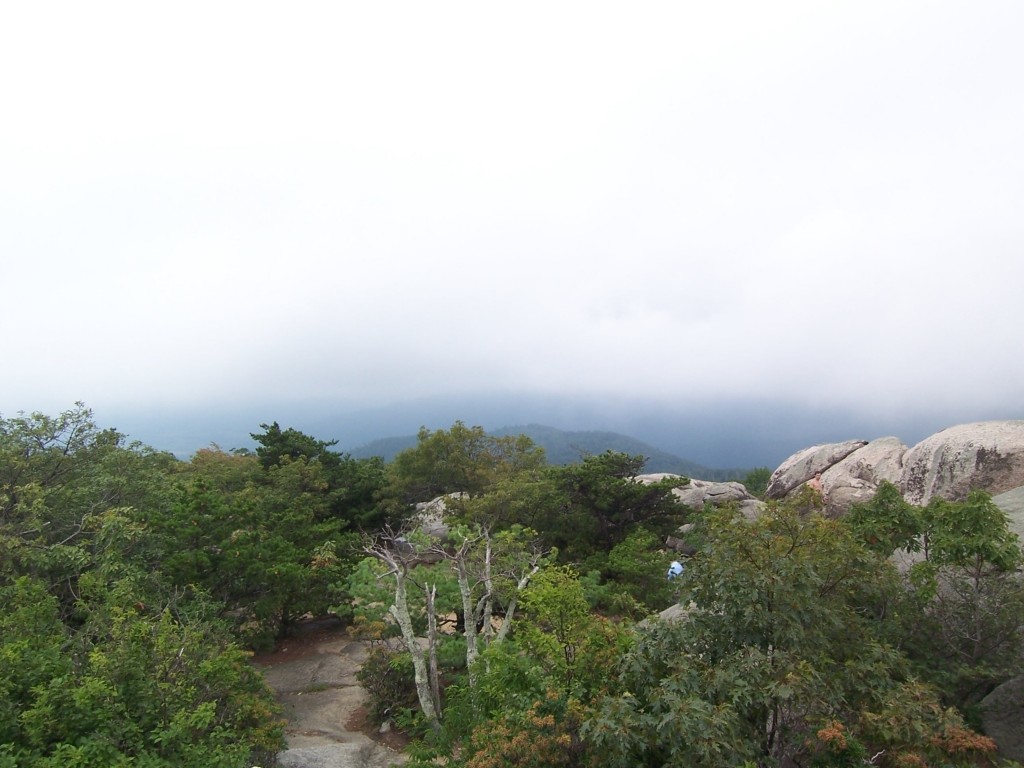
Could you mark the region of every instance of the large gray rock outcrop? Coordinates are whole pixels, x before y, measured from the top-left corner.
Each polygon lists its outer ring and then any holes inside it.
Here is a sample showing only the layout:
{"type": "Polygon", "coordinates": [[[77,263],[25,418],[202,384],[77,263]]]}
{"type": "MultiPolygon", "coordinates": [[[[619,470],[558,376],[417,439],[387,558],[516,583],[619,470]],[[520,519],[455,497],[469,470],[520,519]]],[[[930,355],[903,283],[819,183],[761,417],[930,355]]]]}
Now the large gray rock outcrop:
{"type": "Polygon", "coordinates": [[[822,488],[829,514],[840,517],[854,504],[869,500],[883,481],[896,483],[907,502],[924,506],[933,496],[960,502],[971,489],[983,489],[994,496],[1024,486],[1024,420],[1004,420],[960,425],[940,431],[909,449],[896,437],[886,437],[871,441],[857,440],[809,447],[791,456],[772,474],[765,498],[781,499],[796,492],[817,473],[821,473],[822,488]]]}
{"type": "Polygon", "coordinates": [[[1000,685],[981,701],[982,722],[985,733],[995,741],[1002,757],[1024,762],[1024,675],[1020,675],[1000,685]]]}
{"type": "MultiPolygon", "coordinates": [[[[667,479],[676,479],[681,482],[685,479],[680,475],[669,473],[649,473],[636,476],[636,481],[645,484],[652,484],[667,479]]],[[[691,479],[689,482],[693,482],[691,479]]]]}
{"type": "Polygon", "coordinates": [[[943,430],[923,440],[904,454],[900,487],[905,499],[912,504],[923,505],[935,496],[955,501],[963,500],[971,489],[982,489],[995,495],[1024,485],[1024,420],[983,422],[960,425],[943,430]]]}
{"type": "Polygon", "coordinates": [[[845,514],[853,504],[867,502],[874,496],[880,484],[885,480],[899,486],[903,468],[902,459],[908,447],[896,437],[884,437],[872,441],[855,450],[823,472],[821,480],[828,513],[834,516],[845,514]]]}
{"type": "Polygon", "coordinates": [[[795,454],[785,461],[773,472],[764,496],[770,499],[781,499],[812,478],[818,473],[822,473],[868,443],[863,440],[851,440],[846,442],[812,446],[795,454]]]}
{"type": "Polygon", "coordinates": [[[718,507],[731,502],[740,503],[754,498],[747,490],[743,484],[738,482],[716,482],[697,480],[691,480],[689,485],[674,489],[673,493],[679,502],[696,509],[703,509],[706,502],[718,507]]]}
{"type": "Polygon", "coordinates": [[[443,539],[448,536],[449,528],[446,518],[449,501],[457,501],[467,496],[459,491],[434,498],[430,501],[417,503],[412,520],[415,526],[429,537],[435,539],[443,539]]]}
{"type": "MultiPolygon", "coordinates": [[[[741,482],[716,482],[692,479],[686,484],[672,490],[678,503],[701,512],[707,502],[715,507],[734,502],[746,519],[753,519],[760,513],[764,503],[750,494],[741,482]]],[[[680,527],[678,536],[669,536],[665,543],[668,548],[686,556],[692,556],[696,551],[695,547],[687,541],[687,535],[692,527],[691,523],[680,527]]],[[[677,478],[681,476],[665,473],[639,475],[636,479],[640,482],[649,484],[668,478],[677,478]]]]}
{"type": "Polygon", "coordinates": [[[1024,543],[1024,487],[1019,487],[993,497],[993,502],[1005,512],[1009,519],[1009,527],[1024,543]]]}
{"type": "MultiPolygon", "coordinates": [[[[736,503],[746,517],[757,513],[764,504],[748,492],[743,484],[735,481],[725,482],[717,482],[692,479],[687,484],[674,489],[673,493],[679,503],[697,510],[703,510],[705,503],[709,503],[715,506],[721,506],[727,503],[736,503]]],[[[644,483],[654,483],[666,478],[675,478],[680,476],[664,473],[638,475],[637,480],[644,483]]]]}

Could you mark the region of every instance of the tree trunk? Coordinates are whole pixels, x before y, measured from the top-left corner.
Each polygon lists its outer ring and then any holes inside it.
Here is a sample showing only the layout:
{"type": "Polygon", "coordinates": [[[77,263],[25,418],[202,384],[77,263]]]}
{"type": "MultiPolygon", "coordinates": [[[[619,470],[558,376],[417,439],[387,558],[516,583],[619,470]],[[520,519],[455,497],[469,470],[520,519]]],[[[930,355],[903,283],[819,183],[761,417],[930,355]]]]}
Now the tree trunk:
{"type": "Polygon", "coordinates": [[[521,578],[517,584],[516,592],[510,599],[503,622],[494,641],[496,643],[504,641],[509,632],[517,605],[517,594],[528,586],[532,576],[540,570],[539,566],[535,565],[529,572],[521,578]]]}
{"type": "Polygon", "coordinates": [[[439,674],[437,652],[437,617],[435,604],[436,590],[436,585],[424,585],[425,600],[427,612],[428,632],[427,636],[430,690],[435,711],[440,718],[441,708],[439,674]]]}
{"type": "Polygon", "coordinates": [[[412,657],[417,695],[424,717],[433,729],[439,729],[439,713],[432,691],[423,649],[417,639],[413,628],[407,600],[405,577],[400,568],[394,571],[396,582],[395,600],[389,611],[398,624],[402,634],[403,643],[412,657]]]}
{"type": "Polygon", "coordinates": [[[484,585],[486,596],[482,610],[482,632],[485,646],[490,644],[494,636],[494,632],[492,624],[493,601],[492,597],[494,593],[492,570],[492,548],[489,534],[486,539],[484,563],[484,585]]]}
{"type": "Polygon", "coordinates": [[[478,656],[477,637],[477,612],[474,607],[465,557],[458,557],[456,564],[456,574],[462,602],[463,612],[464,636],[466,647],[466,662],[472,686],[473,680],[472,667],[478,656]]]}

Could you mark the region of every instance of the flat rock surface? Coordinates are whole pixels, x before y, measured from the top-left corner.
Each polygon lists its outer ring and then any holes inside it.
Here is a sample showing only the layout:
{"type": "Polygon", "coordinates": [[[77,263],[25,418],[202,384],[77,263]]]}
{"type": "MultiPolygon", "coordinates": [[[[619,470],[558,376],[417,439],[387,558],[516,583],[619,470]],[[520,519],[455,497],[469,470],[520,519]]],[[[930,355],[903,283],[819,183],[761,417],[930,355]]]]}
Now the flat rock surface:
{"type": "Polygon", "coordinates": [[[349,638],[335,621],[312,622],[301,628],[295,637],[281,643],[274,652],[255,657],[254,661],[284,709],[288,748],[277,757],[281,768],[384,768],[404,762],[405,756],[399,751],[368,737],[365,705],[367,694],[355,677],[367,653],[366,643],[349,638]]]}
{"type": "Polygon", "coordinates": [[[1010,528],[1024,541],[1024,487],[1019,487],[993,497],[993,501],[1010,517],[1010,528]]]}

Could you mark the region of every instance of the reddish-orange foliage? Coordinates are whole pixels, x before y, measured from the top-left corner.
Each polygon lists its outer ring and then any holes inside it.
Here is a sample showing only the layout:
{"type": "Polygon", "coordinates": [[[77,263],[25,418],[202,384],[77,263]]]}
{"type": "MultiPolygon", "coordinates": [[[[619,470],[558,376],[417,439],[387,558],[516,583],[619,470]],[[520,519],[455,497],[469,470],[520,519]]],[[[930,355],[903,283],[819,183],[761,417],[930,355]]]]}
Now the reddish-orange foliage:
{"type": "Polygon", "coordinates": [[[977,733],[969,729],[957,726],[950,726],[937,736],[933,738],[933,744],[949,755],[973,755],[982,756],[993,755],[997,748],[995,742],[990,738],[977,733]]]}
{"type": "Polygon", "coordinates": [[[846,750],[848,745],[844,725],[837,721],[831,721],[817,732],[818,738],[831,749],[838,752],[846,750]]]}
{"type": "Polygon", "coordinates": [[[588,764],[585,746],[579,738],[578,731],[584,715],[577,703],[561,701],[557,693],[550,691],[545,700],[536,702],[525,712],[510,715],[478,727],[472,734],[470,751],[474,753],[467,763],[467,768],[545,768],[549,766],[562,766],[566,768],[580,768],[588,764]]]}

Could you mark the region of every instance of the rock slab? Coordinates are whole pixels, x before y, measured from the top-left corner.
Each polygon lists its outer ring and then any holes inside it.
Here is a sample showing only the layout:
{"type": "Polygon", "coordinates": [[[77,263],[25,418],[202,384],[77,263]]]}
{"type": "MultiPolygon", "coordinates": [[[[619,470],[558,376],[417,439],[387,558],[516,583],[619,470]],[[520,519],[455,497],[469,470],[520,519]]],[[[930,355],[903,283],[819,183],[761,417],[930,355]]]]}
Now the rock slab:
{"type": "Polygon", "coordinates": [[[764,496],[769,499],[782,499],[812,478],[815,474],[824,472],[867,444],[866,440],[852,440],[844,442],[812,446],[795,454],[781,464],[772,474],[764,496]]]}
{"type": "Polygon", "coordinates": [[[1024,675],[1020,675],[995,688],[981,703],[982,721],[985,733],[995,741],[1002,757],[1024,762],[1024,675]]]}
{"type": "Polygon", "coordinates": [[[906,453],[903,460],[904,467],[900,487],[905,499],[912,504],[923,505],[935,496],[954,501],[962,501],[973,488],[982,489],[995,496],[1024,484],[1024,419],[975,423],[956,426],[941,431],[923,440],[906,453]]]}
{"type": "Polygon", "coordinates": [[[1008,516],[1010,529],[1024,542],[1024,487],[1019,487],[993,497],[993,502],[1003,510],[1008,516]]]}
{"type": "Polygon", "coordinates": [[[906,445],[896,437],[884,437],[872,441],[855,450],[823,472],[821,480],[823,492],[829,514],[835,517],[846,513],[853,504],[869,501],[875,494],[881,482],[886,481],[899,485],[903,467],[902,459],[907,449],[906,445]]]}
{"type": "Polygon", "coordinates": [[[796,492],[817,473],[821,473],[822,490],[830,515],[844,515],[853,504],[869,500],[884,480],[896,484],[906,500],[914,505],[925,505],[934,497],[961,502],[972,489],[981,489],[995,496],[1024,486],[1024,420],[1003,420],[958,425],[938,432],[909,449],[896,437],[885,437],[871,441],[857,440],[813,446],[796,453],[780,465],[772,475],[765,496],[770,499],[782,499],[796,492]]]}
{"type": "Polygon", "coordinates": [[[287,721],[286,734],[289,748],[278,755],[278,765],[284,768],[386,768],[405,762],[405,756],[373,741],[362,732],[349,730],[348,721],[366,702],[366,693],[357,680],[357,673],[366,655],[365,643],[336,637],[318,642],[314,651],[301,653],[296,658],[261,667],[264,677],[284,708],[287,721]]]}

